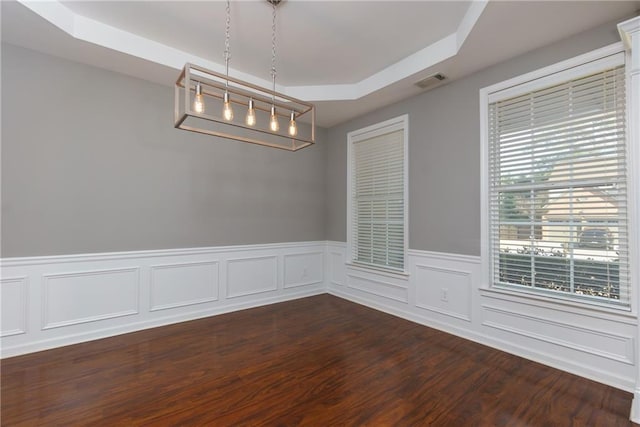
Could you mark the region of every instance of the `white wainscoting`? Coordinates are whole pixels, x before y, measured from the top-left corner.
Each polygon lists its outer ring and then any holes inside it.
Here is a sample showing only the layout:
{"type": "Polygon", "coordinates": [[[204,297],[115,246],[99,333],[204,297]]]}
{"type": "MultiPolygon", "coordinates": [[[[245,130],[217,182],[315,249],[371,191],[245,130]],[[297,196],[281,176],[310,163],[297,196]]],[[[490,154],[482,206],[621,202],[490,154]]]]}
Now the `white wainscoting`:
{"type": "Polygon", "coordinates": [[[0,299],[1,301],[0,336],[3,337],[14,335],[25,334],[27,331],[26,323],[27,325],[27,276],[20,276],[22,277],[4,278],[0,279],[1,293],[0,299]]]}
{"type": "Polygon", "coordinates": [[[374,296],[380,296],[387,299],[404,303],[408,303],[408,289],[407,285],[402,283],[402,280],[398,281],[376,278],[374,274],[366,274],[350,272],[348,268],[347,279],[347,287],[374,296]]]}
{"type": "Polygon", "coordinates": [[[129,332],[317,294],[325,292],[324,264],[326,241],[292,243],[113,253],[2,259],[1,264],[0,298],[2,308],[0,329],[2,336],[0,343],[2,358],[129,332]]]}
{"type": "Polygon", "coordinates": [[[633,337],[584,327],[574,324],[559,322],[551,318],[547,318],[537,315],[526,314],[508,309],[498,308],[484,304],[483,308],[485,313],[485,319],[482,324],[488,327],[559,346],[604,358],[629,364],[633,364],[633,337]]]}
{"type": "Polygon", "coordinates": [[[42,326],[43,330],[112,318],[139,314],[139,268],[121,268],[104,270],[80,271],[58,274],[43,274],[42,326]]]}
{"type": "Polygon", "coordinates": [[[203,262],[177,263],[172,264],[154,265],[150,266],[150,311],[163,310],[179,307],[217,301],[219,293],[219,261],[205,261],[203,262]]]}
{"type": "Polygon", "coordinates": [[[324,288],[324,251],[307,253],[289,254],[284,254],[284,288],[292,288],[317,284],[322,284],[324,288]]]}
{"type": "Polygon", "coordinates": [[[119,334],[327,292],[355,302],[629,391],[633,390],[638,356],[635,352],[637,319],[632,316],[480,289],[481,266],[479,257],[410,250],[408,254],[408,276],[389,274],[347,265],[346,243],[336,242],[304,242],[296,243],[80,255],[3,259],[1,285],[2,321],[0,325],[2,356],[6,357],[119,334]]]}
{"type": "Polygon", "coordinates": [[[471,322],[472,272],[440,267],[433,265],[415,263],[415,280],[420,285],[416,286],[416,296],[415,303],[416,307],[471,322]]]}
{"type": "Polygon", "coordinates": [[[345,252],[344,248],[339,245],[334,245],[330,243],[328,246],[328,263],[327,261],[329,285],[330,286],[336,285],[341,287],[346,285],[345,281],[347,276],[346,269],[346,265],[345,252]]]}
{"type": "Polygon", "coordinates": [[[345,242],[327,242],[327,292],[349,300],[545,364],[629,391],[633,390],[635,380],[634,371],[638,356],[634,351],[637,319],[628,315],[515,296],[480,289],[481,262],[479,257],[412,250],[408,252],[408,278],[404,279],[371,270],[367,272],[345,265],[347,258],[345,242]]]}
{"type": "Polygon", "coordinates": [[[278,286],[278,279],[277,256],[259,256],[257,257],[249,257],[229,259],[227,262],[227,298],[234,298],[276,291],[278,286]]]}

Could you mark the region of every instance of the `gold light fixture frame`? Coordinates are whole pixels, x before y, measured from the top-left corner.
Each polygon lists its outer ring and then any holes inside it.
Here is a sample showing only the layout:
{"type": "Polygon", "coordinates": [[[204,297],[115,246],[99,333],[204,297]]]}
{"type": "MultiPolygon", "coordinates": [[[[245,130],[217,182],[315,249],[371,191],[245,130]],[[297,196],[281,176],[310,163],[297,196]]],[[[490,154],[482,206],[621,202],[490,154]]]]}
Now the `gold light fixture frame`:
{"type": "Polygon", "coordinates": [[[297,151],[315,143],[315,105],[261,87],[187,62],[175,84],[175,128],[260,145],[292,151],[297,151]],[[236,111],[234,119],[228,122],[221,116],[224,94],[226,90],[231,96],[231,101],[236,111]],[[269,117],[272,105],[276,107],[276,113],[282,125],[277,133],[269,129],[269,117]],[[245,123],[245,116],[251,100],[258,117],[255,125],[251,126],[245,123]],[[196,87],[199,83],[204,103],[204,112],[196,112],[194,108],[196,87]],[[288,135],[288,123],[294,117],[298,130],[295,136],[288,135]]]}

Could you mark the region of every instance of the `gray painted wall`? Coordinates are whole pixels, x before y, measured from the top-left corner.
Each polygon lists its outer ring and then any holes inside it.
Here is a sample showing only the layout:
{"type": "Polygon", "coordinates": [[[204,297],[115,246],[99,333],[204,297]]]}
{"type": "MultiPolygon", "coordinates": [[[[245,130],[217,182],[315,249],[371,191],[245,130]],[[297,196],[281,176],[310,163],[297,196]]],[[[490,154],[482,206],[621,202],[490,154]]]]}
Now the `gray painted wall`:
{"type": "Polygon", "coordinates": [[[479,89],[503,80],[618,41],[615,22],[488,68],[465,78],[327,130],[318,129],[318,144],[295,154],[176,130],[172,126],[172,88],[7,45],[2,47],[2,198],[1,255],[8,257],[317,240],[346,241],[346,133],[408,112],[410,123],[409,164],[410,248],[473,255],[480,255],[480,187],[479,89]]]}
{"type": "Polygon", "coordinates": [[[619,41],[615,22],[507,61],[446,85],[329,129],[326,178],[327,186],[326,228],[328,240],[346,241],[346,216],[347,133],[403,114],[409,114],[409,247],[414,249],[472,255],[480,255],[480,147],[479,90],[484,87],[592,50],[619,41]]]}
{"type": "Polygon", "coordinates": [[[27,256],[320,240],[324,240],[326,130],[320,129],[316,146],[292,153],[173,129],[173,89],[134,78],[8,45],[2,45],[2,200],[1,249],[3,257],[27,256]]]}

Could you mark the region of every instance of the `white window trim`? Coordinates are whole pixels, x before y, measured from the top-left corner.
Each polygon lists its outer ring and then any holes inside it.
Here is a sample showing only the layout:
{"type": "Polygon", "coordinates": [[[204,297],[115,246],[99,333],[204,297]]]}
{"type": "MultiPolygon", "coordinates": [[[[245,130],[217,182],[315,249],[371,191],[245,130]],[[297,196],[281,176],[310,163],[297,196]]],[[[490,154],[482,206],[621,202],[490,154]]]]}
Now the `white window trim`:
{"type": "MultiPolygon", "coordinates": [[[[631,132],[628,132],[629,144],[629,154],[627,158],[628,176],[629,246],[631,263],[630,268],[631,279],[630,288],[630,308],[617,309],[607,305],[581,301],[567,296],[546,296],[542,293],[530,293],[518,291],[516,296],[512,290],[492,286],[490,261],[489,220],[489,181],[488,158],[489,149],[488,106],[496,97],[505,98],[526,91],[528,83],[537,84],[543,79],[550,84],[571,79],[573,75],[584,74],[591,66],[601,68],[606,64],[618,62],[624,58],[629,64],[629,52],[624,50],[623,42],[619,42],[587,53],[484,88],[480,90],[481,171],[481,278],[480,289],[482,294],[487,292],[501,294],[506,298],[515,301],[524,298],[557,304],[571,305],[576,307],[609,312],[626,312],[634,316],[638,314],[637,292],[639,292],[637,260],[640,254],[638,248],[640,242],[636,242],[640,225],[635,220],[639,215],[636,198],[640,189],[640,185],[635,178],[640,172],[640,162],[637,155],[632,155],[639,147],[635,147],[631,132]],[[563,72],[561,78],[556,75],[563,72]]],[[[640,95],[629,90],[630,79],[627,71],[627,126],[633,126],[632,121],[633,105],[637,105],[640,95]]]]}
{"type": "Polygon", "coordinates": [[[408,276],[408,260],[407,256],[409,239],[408,232],[409,217],[408,216],[409,209],[408,186],[408,151],[409,131],[408,114],[397,117],[347,133],[347,265],[374,272],[381,272],[390,273],[399,277],[408,276]],[[354,261],[353,252],[353,239],[352,235],[353,227],[352,219],[353,199],[351,194],[353,181],[352,159],[353,144],[359,141],[375,137],[387,133],[399,130],[403,130],[403,147],[404,153],[403,157],[404,223],[404,247],[403,270],[370,265],[354,261]]]}

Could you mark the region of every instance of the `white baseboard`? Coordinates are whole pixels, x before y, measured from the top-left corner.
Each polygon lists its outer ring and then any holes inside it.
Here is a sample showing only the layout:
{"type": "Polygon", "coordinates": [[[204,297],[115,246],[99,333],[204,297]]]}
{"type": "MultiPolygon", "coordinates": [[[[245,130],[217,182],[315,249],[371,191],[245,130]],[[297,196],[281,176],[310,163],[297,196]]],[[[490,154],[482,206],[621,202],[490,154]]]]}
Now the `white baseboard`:
{"type": "Polygon", "coordinates": [[[184,314],[131,322],[122,326],[91,329],[90,331],[74,334],[63,334],[55,337],[27,343],[2,349],[2,358],[10,357],[44,350],[56,348],[90,341],[167,325],[188,321],[266,305],[322,294],[326,293],[321,289],[280,296],[275,296],[259,299],[238,304],[231,304],[200,311],[193,311],[184,314]]]}
{"type": "Polygon", "coordinates": [[[640,387],[636,387],[631,407],[630,418],[631,421],[637,424],[640,424],[640,387]]]}

